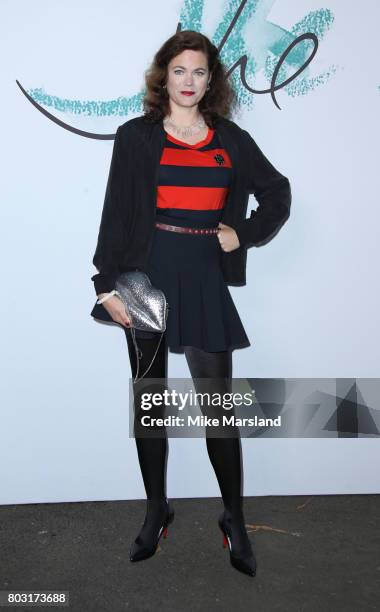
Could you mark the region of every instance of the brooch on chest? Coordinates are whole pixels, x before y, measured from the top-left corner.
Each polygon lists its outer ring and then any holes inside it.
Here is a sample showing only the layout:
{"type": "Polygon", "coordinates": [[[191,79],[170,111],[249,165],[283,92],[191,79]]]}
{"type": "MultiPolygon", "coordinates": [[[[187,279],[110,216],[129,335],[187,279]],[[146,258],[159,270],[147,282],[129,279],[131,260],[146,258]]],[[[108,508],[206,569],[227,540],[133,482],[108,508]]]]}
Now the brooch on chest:
{"type": "Polygon", "coordinates": [[[216,154],[214,157],[214,158],[218,164],[219,165],[223,164],[225,161],[224,157],[220,154],[216,154]]]}

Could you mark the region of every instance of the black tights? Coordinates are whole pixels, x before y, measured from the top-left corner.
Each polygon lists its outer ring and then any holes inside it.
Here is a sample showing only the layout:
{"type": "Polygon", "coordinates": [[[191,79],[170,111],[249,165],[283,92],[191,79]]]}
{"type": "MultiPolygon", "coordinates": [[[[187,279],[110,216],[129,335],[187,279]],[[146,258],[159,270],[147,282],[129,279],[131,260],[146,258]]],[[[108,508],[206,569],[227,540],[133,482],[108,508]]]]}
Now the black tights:
{"type": "MultiPolygon", "coordinates": [[[[238,428],[231,426],[224,426],[218,432],[225,437],[214,437],[219,433],[213,428],[206,427],[206,441],[208,454],[218,481],[225,508],[233,515],[242,517],[242,466],[240,437],[238,428]]],[[[168,451],[168,441],[165,427],[152,426],[152,437],[139,437],[138,432],[137,418],[140,413],[139,380],[134,385],[135,437],[139,461],[147,497],[148,507],[163,503],[166,498],[166,484],[165,480],[168,451]]],[[[231,391],[231,377],[232,365],[231,351],[213,352],[206,352],[198,348],[185,346],[185,354],[196,392],[222,393],[231,391]]],[[[165,335],[164,335],[153,363],[143,380],[146,393],[146,378],[157,378],[164,379],[163,388],[166,384],[168,351],[165,335]]],[[[152,340],[138,338],[137,343],[142,352],[140,363],[140,374],[145,371],[153,357],[157,344],[157,337],[152,340]]],[[[136,374],[136,356],[130,330],[125,329],[131,366],[132,376],[136,374]]],[[[220,416],[224,407],[201,406],[202,413],[208,416],[220,416]]],[[[149,393],[161,390],[150,386],[149,393]]],[[[233,414],[233,410],[227,410],[228,415],[233,414]]]]}

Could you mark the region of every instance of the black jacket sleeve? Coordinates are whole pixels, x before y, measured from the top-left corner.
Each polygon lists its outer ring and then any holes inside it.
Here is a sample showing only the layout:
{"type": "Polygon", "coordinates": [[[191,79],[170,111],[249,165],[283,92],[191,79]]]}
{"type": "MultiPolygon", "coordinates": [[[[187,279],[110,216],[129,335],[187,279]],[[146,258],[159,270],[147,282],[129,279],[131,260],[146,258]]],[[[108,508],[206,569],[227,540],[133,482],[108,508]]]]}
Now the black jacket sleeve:
{"type": "Polygon", "coordinates": [[[120,272],[118,264],[121,260],[123,249],[125,230],[124,221],[122,217],[122,201],[123,155],[120,131],[120,125],[116,132],[104,201],[100,224],[96,249],[93,258],[93,263],[99,272],[90,278],[94,283],[95,291],[97,295],[101,293],[111,291],[115,286],[115,281],[120,272]]]}
{"type": "Polygon", "coordinates": [[[258,203],[257,211],[251,211],[251,217],[239,222],[234,227],[242,247],[259,246],[268,242],[276,235],[289,216],[292,196],[289,180],[276,169],[265,156],[252,137],[246,130],[242,130],[243,142],[242,153],[248,161],[247,191],[254,195],[258,203]]]}

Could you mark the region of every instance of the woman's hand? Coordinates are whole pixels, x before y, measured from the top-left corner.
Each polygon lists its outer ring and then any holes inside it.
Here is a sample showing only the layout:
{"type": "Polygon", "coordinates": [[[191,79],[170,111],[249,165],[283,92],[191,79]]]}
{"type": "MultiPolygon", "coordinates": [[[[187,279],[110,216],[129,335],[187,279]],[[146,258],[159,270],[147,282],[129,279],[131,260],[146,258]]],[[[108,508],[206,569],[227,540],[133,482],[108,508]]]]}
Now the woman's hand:
{"type": "MultiPolygon", "coordinates": [[[[123,325],[127,327],[131,327],[131,321],[126,312],[125,307],[121,299],[117,296],[113,295],[104,302],[102,304],[107,311],[115,322],[123,325]]],[[[106,294],[98,294],[99,299],[106,294]]]]}
{"type": "Polygon", "coordinates": [[[217,227],[221,229],[217,232],[217,235],[222,249],[226,252],[230,252],[240,247],[240,243],[237,234],[233,228],[220,222],[217,227]]]}

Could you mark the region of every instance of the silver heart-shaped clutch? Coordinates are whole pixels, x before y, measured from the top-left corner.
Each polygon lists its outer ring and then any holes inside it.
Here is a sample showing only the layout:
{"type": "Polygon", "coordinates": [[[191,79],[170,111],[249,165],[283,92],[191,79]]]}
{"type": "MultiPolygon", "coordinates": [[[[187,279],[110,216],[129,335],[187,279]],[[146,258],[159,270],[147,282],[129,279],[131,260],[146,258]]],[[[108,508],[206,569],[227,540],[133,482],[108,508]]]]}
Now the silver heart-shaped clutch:
{"type": "Polygon", "coordinates": [[[117,279],[115,285],[116,290],[124,304],[128,315],[134,328],[147,331],[163,332],[166,328],[166,323],[168,311],[168,306],[165,295],[162,290],[153,287],[149,278],[145,273],[139,270],[122,273],[117,279]]]}
{"type": "Polygon", "coordinates": [[[156,355],[166,328],[166,324],[169,306],[163,291],[152,286],[150,279],[145,273],[139,270],[135,270],[121,273],[115,283],[115,288],[119,297],[125,306],[126,312],[131,321],[131,332],[136,352],[137,360],[137,370],[134,382],[138,381],[139,365],[139,359],[141,359],[142,353],[136,342],[135,329],[147,331],[161,332],[161,336],[155,352],[150,364],[144,373],[141,378],[145,375],[151,366],[156,355]]]}

